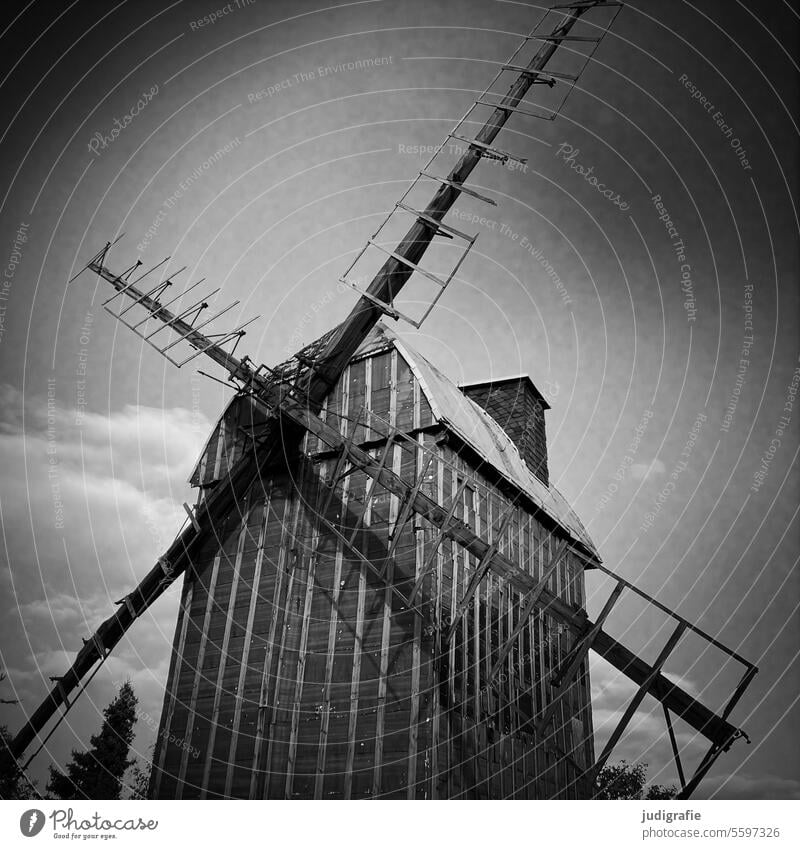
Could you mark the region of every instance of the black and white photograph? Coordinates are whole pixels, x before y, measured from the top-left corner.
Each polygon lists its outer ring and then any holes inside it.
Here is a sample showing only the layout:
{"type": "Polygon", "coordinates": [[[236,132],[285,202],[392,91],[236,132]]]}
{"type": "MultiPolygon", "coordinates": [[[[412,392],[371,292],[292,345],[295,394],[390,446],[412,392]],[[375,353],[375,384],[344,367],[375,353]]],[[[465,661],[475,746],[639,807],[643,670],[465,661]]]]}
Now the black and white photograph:
{"type": "Polygon", "coordinates": [[[800,792],[800,322],[798,182],[798,9],[787,0],[551,0],[352,0],[27,0],[2,4],[0,88],[0,841],[23,846],[29,838],[218,843],[276,823],[263,839],[322,841],[348,847],[412,839],[384,808],[313,805],[314,801],[514,802],[518,805],[414,805],[428,836],[469,845],[518,839],[536,818],[548,821],[539,837],[569,845],[686,844],[796,846],[800,792]]]}

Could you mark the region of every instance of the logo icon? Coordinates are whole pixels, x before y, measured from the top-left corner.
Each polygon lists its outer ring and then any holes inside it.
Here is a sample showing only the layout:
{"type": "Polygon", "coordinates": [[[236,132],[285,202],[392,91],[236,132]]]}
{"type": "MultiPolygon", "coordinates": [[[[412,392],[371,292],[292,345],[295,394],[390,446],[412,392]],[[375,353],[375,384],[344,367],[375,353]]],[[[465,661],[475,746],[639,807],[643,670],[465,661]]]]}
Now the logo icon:
{"type": "Polygon", "coordinates": [[[20,829],[23,835],[27,837],[32,837],[38,835],[45,825],[45,815],[41,810],[35,809],[31,809],[24,812],[20,819],[20,829]]]}

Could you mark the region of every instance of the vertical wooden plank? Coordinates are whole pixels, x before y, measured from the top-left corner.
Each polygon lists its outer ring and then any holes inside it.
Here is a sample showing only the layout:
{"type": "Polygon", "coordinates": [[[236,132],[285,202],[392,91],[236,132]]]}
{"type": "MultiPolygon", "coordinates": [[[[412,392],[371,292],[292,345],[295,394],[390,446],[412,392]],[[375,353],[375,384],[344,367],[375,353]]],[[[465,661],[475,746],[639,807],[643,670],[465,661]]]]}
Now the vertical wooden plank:
{"type": "Polygon", "coordinates": [[[188,707],[188,717],[184,740],[188,743],[182,756],[178,779],[176,798],[182,798],[184,790],[190,745],[194,728],[197,705],[197,697],[206,648],[208,630],[215,600],[214,596],[221,557],[221,552],[218,551],[213,561],[212,571],[203,621],[203,627],[201,635],[190,700],[188,707]]]}
{"type": "MultiPolygon", "coordinates": [[[[391,586],[394,581],[394,556],[386,565],[386,588],[383,592],[381,643],[380,653],[375,740],[372,793],[373,798],[378,798],[382,791],[382,778],[384,743],[384,728],[385,724],[388,668],[391,628],[392,602],[392,593],[391,586]]],[[[391,448],[392,456],[390,467],[396,474],[400,474],[401,446],[395,443],[391,448]]],[[[396,521],[399,511],[398,497],[392,495],[390,500],[389,519],[390,527],[396,521]]]]}
{"type": "Polygon", "coordinates": [[[223,680],[227,662],[228,648],[233,618],[233,611],[236,599],[244,541],[247,533],[249,510],[246,510],[240,524],[232,583],[225,615],[225,624],[221,648],[220,662],[217,671],[215,691],[212,705],[210,730],[203,769],[203,774],[199,797],[202,799],[207,797],[209,786],[209,779],[214,758],[214,752],[219,716],[220,703],[223,690],[223,680]]]}
{"type": "Polygon", "coordinates": [[[223,415],[219,423],[219,432],[214,461],[214,465],[213,480],[219,480],[221,472],[223,460],[225,453],[225,445],[227,437],[225,416],[223,415]]]}
{"type": "MultiPolygon", "coordinates": [[[[420,716],[420,686],[422,646],[422,616],[413,616],[413,634],[411,680],[411,702],[407,760],[408,758],[407,798],[412,800],[418,797],[417,789],[417,766],[420,716]]],[[[418,581],[424,560],[424,534],[419,532],[414,534],[415,548],[415,560],[414,581],[418,581]]],[[[415,471],[416,476],[422,474],[425,458],[423,451],[423,439],[421,435],[417,438],[420,444],[419,459],[415,471]]],[[[425,599],[423,587],[422,598],[425,599]]],[[[415,516],[410,520],[415,522],[415,516]]]]}
{"type": "Polygon", "coordinates": [[[305,596],[307,574],[304,567],[299,543],[305,531],[304,489],[307,473],[305,465],[301,465],[293,481],[293,517],[292,526],[284,536],[281,544],[287,548],[287,565],[290,571],[282,612],[283,623],[273,691],[274,702],[268,738],[269,742],[267,753],[268,791],[270,798],[285,798],[286,772],[279,769],[288,765],[288,753],[291,730],[295,676],[299,655],[299,645],[301,637],[301,596],[305,596]]]}
{"type": "MultiPolygon", "coordinates": [[[[337,648],[336,643],[337,628],[339,621],[339,608],[341,588],[343,583],[342,576],[343,551],[341,542],[336,542],[334,567],[333,588],[329,624],[323,696],[323,709],[319,741],[314,791],[314,799],[321,799],[323,795],[327,755],[327,747],[330,728],[332,703],[331,697],[334,663],[337,648]]],[[[333,472],[333,463],[328,465],[328,474],[333,472]]]]}
{"type": "MultiPolygon", "coordinates": [[[[442,744],[442,733],[447,734],[446,720],[442,708],[443,669],[442,664],[442,643],[443,629],[447,624],[445,618],[443,588],[444,554],[440,545],[436,553],[436,579],[434,632],[433,697],[434,710],[431,747],[432,751],[432,780],[431,795],[433,799],[441,798],[440,786],[442,771],[450,770],[446,757],[446,744],[442,744]]],[[[444,462],[437,462],[435,487],[437,500],[441,505],[444,491],[444,462]]],[[[438,452],[443,460],[445,450],[439,446],[438,452]]],[[[430,536],[430,544],[434,543],[435,533],[430,536]]]]}
{"type": "Polygon", "coordinates": [[[319,540],[319,530],[317,529],[313,536],[311,552],[305,565],[298,571],[297,582],[305,582],[305,593],[302,618],[300,625],[300,634],[294,680],[294,693],[291,708],[290,731],[288,743],[287,763],[284,794],[287,799],[293,797],[292,787],[295,774],[300,716],[303,706],[302,701],[306,662],[311,609],[317,561],[317,547],[319,540]]]}
{"type": "Polygon", "coordinates": [[[228,767],[226,775],[224,792],[225,796],[231,796],[234,771],[236,764],[244,698],[244,691],[250,657],[251,639],[259,590],[264,549],[264,541],[269,512],[270,496],[269,491],[265,497],[264,503],[260,506],[261,520],[257,545],[258,547],[253,577],[250,590],[246,629],[246,636],[236,691],[236,700],[234,712],[234,722],[228,756],[228,767]]]}
{"type": "Polygon", "coordinates": [[[398,402],[397,398],[398,376],[398,365],[399,355],[397,349],[393,347],[391,351],[390,368],[390,394],[389,419],[390,423],[393,428],[397,428],[397,410],[398,402]]]}
{"type": "Polygon", "coordinates": [[[356,627],[353,655],[353,668],[350,695],[350,705],[348,729],[348,745],[344,792],[345,799],[350,799],[352,795],[353,766],[355,758],[356,736],[359,702],[359,692],[364,629],[364,617],[367,583],[366,566],[361,562],[359,569],[359,586],[355,628],[356,627]]]}
{"type": "Polygon", "coordinates": [[[160,731],[157,737],[158,750],[154,757],[155,767],[151,792],[153,798],[161,798],[160,794],[168,740],[170,736],[177,698],[178,682],[185,655],[186,635],[192,601],[194,585],[192,579],[192,569],[185,572],[181,604],[173,644],[174,648],[171,660],[171,668],[168,678],[169,683],[166,689],[160,731]]]}
{"type": "Polygon", "coordinates": [[[283,598],[289,596],[290,592],[291,577],[288,566],[289,551],[285,543],[286,530],[296,506],[296,501],[289,491],[283,493],[276,573],[276,577],[266,655],[263,669],[261,690],[259,700],[259,715],[254,752],[250,798],[265,798],[269,780],[270,754],[270,742],[269,731],[276,706],[273,690],[273,665],[275,658],[278,632],[282,625],[283,598]]]}

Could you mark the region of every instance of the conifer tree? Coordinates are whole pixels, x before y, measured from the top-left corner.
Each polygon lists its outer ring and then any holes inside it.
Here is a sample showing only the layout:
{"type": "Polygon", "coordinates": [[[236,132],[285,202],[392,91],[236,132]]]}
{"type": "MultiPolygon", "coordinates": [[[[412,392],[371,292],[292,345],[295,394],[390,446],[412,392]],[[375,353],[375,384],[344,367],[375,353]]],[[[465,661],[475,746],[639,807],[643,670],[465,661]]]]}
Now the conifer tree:
{"type": "Polygon", "coordinates": [[[90,738],[91,748],[87,751],[81,752],[73,750],[71,762],[67,765],[66,774],[54,767],[50,766],[50,780],[46,789],[60,799],[119,799],[123,776],[134,761],[128,759],[130,747],[133,740],[136,720],[136,708],[138,701],[130,683],[126,682],[120,689],[119,693],[104,711],[104,721],[100,732],[90,738]]]}
{"type": "Polygon", "coordinates": [[[0,725],[0,799],[4,800],[17,799],[27,799],[38,798],[39,795],[35,787],[35,782],[31,782],[24,774],[19,765],[11,753],[10,746],[13,736],[4,725],[0,725]]]}

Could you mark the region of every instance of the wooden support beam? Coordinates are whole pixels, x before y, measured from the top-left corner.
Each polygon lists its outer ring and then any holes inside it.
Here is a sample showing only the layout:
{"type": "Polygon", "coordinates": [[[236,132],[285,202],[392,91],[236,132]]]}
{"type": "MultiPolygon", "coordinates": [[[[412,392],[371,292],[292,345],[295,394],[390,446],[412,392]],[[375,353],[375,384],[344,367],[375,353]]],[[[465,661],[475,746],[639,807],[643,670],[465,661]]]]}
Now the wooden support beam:
{"type": "MultiPolygon", "coordinates": [[[[368,490],[365,494],[363,505],[359,513],[349,539],[349,545],[352,546],[360,529],[374,496],[374,492],[379,484],[380,476],[379,474],[370,478],[368,490]]],[[[386,461],[390,452],[394,445],[394,439],[388,438],[381,454],[378,469],[382,471],[386,468],[386,461]]]]}
{"type": "Polygon", "coordinates": [[[671,718],[668,708],[662,704],[664,714],[674,759],[682,790],[686,789],[686,782],[683,768],[678,748],[671,718]]]}
{"type": "Polygon", "coordinates": [[[565,658],[561,666],[552,676],[551,685],[558,687],[567,684],[575,675],[582,661],[586,656],[591,648],[595,638],[601,629],[614,606],[625,588],[623,584],[618,583],[612,591],[610,595],[592,627],[583,638],[577,641],[572,649],[565,658]]]}
{"type": "Polygon", "coordinates": [[[433,458],[433,454],[429,452],[413,488],[409,492],[408,496],[402,501],[398,517],[394,524],[389,536],[392,542],[392,550],[396,543],[397,538],[413,512],[413,505],[415,497],[420,491],[433,458]]]}
{"type": "Polygon", "coordinates": [[[661,669],[688,626],[680,622],[670,637],[628,706],[591,771],[592,780],[593,784],[641,703],[650,690],[661,669]]]}

